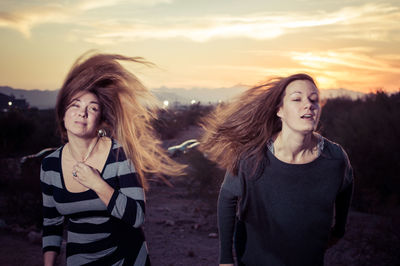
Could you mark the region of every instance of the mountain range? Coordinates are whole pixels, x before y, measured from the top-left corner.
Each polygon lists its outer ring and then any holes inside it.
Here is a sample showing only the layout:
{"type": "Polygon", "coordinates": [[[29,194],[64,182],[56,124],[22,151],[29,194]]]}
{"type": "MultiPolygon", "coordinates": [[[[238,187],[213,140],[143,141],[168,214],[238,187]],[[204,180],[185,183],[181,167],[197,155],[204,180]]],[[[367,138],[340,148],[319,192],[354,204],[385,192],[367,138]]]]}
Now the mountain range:
{"type": "MultiPolygon", "coordinates": [[[[153,89],[151,90],[157,98],[162,102],[167,101],[171,104],[176,103],[185,105],[191,103],[191,101],[199,102],[203,104],[211,104],[223,101],[228,101],[250,87],[243,85],[238,85],[227,88],[218,88],[214,89],[196,88],[189,89],[181,88],[172,88],[164,87],[153,89]]],[[[17,99],[25,99],[31,107],[36,107],[40,109],[47,109],[54,108],[56,101],[58,90],[31,90],[17,89],[7,86],[0,86],[0,93],[5,94],[9,96],[13,96],[17,99]]],[[[321,99],[326,99],[340,97],[348,97],[352,99],[362,98],[365,94],[361,92],[358,92],[345,89],[321,89],[321,99]]]]}

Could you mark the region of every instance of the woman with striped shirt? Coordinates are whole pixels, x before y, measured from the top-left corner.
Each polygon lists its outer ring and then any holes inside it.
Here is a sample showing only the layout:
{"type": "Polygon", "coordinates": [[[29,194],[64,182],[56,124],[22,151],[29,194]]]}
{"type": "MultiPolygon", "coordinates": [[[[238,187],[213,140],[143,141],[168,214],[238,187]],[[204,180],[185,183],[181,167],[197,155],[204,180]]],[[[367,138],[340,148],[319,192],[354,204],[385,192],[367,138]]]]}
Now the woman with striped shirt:
{"type": "Polygon", "coordinates": [[[150,265],[147,248],[141,225],[144,221],[145,205],[144,189],[148,186],[144,174],[162,174],[177,175],[182,172],[183,167],[170,160],[160,147],[149,121],[155,117],[151,107],[154,102],[154,98],[135,76],[120,65],[118,61],[134,62],[150,65],[140,57],[133,58],[109,54],[95,54],[88,58],[82,57],[77,60],[67,77],[59,93],[56,108],[59,130],[65,144],[43,160],[41,170],[41,184],[43,195],[43,248],[45,265],[54,265],[62,242],[64,220],[67,224],[67,265],[150,265]]]}

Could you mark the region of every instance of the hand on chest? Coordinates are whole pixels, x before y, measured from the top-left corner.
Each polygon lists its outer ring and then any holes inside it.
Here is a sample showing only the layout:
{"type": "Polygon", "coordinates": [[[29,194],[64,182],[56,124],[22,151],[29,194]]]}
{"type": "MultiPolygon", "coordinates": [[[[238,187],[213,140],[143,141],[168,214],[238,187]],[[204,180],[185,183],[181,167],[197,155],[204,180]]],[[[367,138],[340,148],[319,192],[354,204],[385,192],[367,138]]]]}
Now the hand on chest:
{"type": "Polygon", "coordinates": [[[82,162],[78,162],[74,157],[69,146],[64,149],[61,164],[62,162],[62,171],[64,180],[65,188],[70,192],[76,193],[79,192],[83,192],[91,188],[91,185],[96,182],[100,181],[101,177],[101,173],[104,167],[108,157],[109,151],[109,145],[102,145],[101,146],[99,142],[99,146],[91,156],[82,162]]]}

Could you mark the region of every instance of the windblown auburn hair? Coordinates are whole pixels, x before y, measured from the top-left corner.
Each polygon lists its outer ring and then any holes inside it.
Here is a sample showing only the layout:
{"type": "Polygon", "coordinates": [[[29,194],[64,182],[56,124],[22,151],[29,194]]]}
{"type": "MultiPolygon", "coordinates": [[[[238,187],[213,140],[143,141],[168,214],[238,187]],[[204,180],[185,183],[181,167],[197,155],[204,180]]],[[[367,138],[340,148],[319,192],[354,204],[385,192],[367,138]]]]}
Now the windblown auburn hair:
{"type": "Polygon", "coordinates": [[[214,161],[222,168],[226,169],[236,175],[238,174],[240,161],[252,157],[250,168],[251,173],[254,175],[265,157],[267,142],[282,129],[282,123],[280,119],[277,115],[278,110],[282,105],[286,87],[292,82],[296,80],[307,80],[316,85],[314,79],[308,75],[300,73],[285,77],[272,78],[266,82],[249,89],[236,98],[230,103],[220,106],[212,113],[202,120],[202,125],[205,131],[201,141],[200,149],[207,154],[208,158],[214,161]]]}
{"type": "Polygon", "coordinates": [[[123,67],[118,61],[123,61],[143,64],[149,66],[154,65],[140,57],[130,57],[114,54],[95,54],[88,57],[88,52],[77,59],[73,65],[58,95],[56,107],[56,111],[58,126],[63,141],[67,142],[67,135],[64,120],[66,110],[76,93],[87,92],[95,94],[100,102],[101,112],[99,127],[106,130],[108,136],[117,140],[121,145],[126,155],[132,162],[144,188],[149,187],[144,174],[148,173],[155,174],[178,175],[183,174],[184,166],[170,159],[161,147],[160,142],[156,136],[150,123],[152,119],[156,119],[156,100],[147,88],[141,83],[137,77],[123,67]]]}

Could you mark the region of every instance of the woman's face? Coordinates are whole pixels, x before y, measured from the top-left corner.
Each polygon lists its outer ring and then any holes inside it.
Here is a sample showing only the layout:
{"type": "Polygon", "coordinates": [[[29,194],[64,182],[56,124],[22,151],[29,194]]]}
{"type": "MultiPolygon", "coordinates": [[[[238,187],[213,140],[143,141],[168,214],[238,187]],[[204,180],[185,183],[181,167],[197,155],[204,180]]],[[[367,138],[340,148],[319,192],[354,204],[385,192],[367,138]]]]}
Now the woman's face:
{"type": "Polygon", "coordinates": [[[277,116],[281,118],[282,124],[282,131],[288,130],[299,133],[306,134],[315,130],[319,120],[321,109],[319,102],[319,91],[313,83],[307,80],[295,80],[286,87],[282,105],[277,112],[277,116]]]}
{"type": "Polygon", "coordinates": [[[68,137],[72,135],[82,138],[91,138],[96,136],[99,123],[100,123],[100,114],[101,116],[100,104],[96,95],[92,93],[88,92],[82,92],[75,95],[67,107],[64,117],[64,125],[66,129],[68,137]]]}

